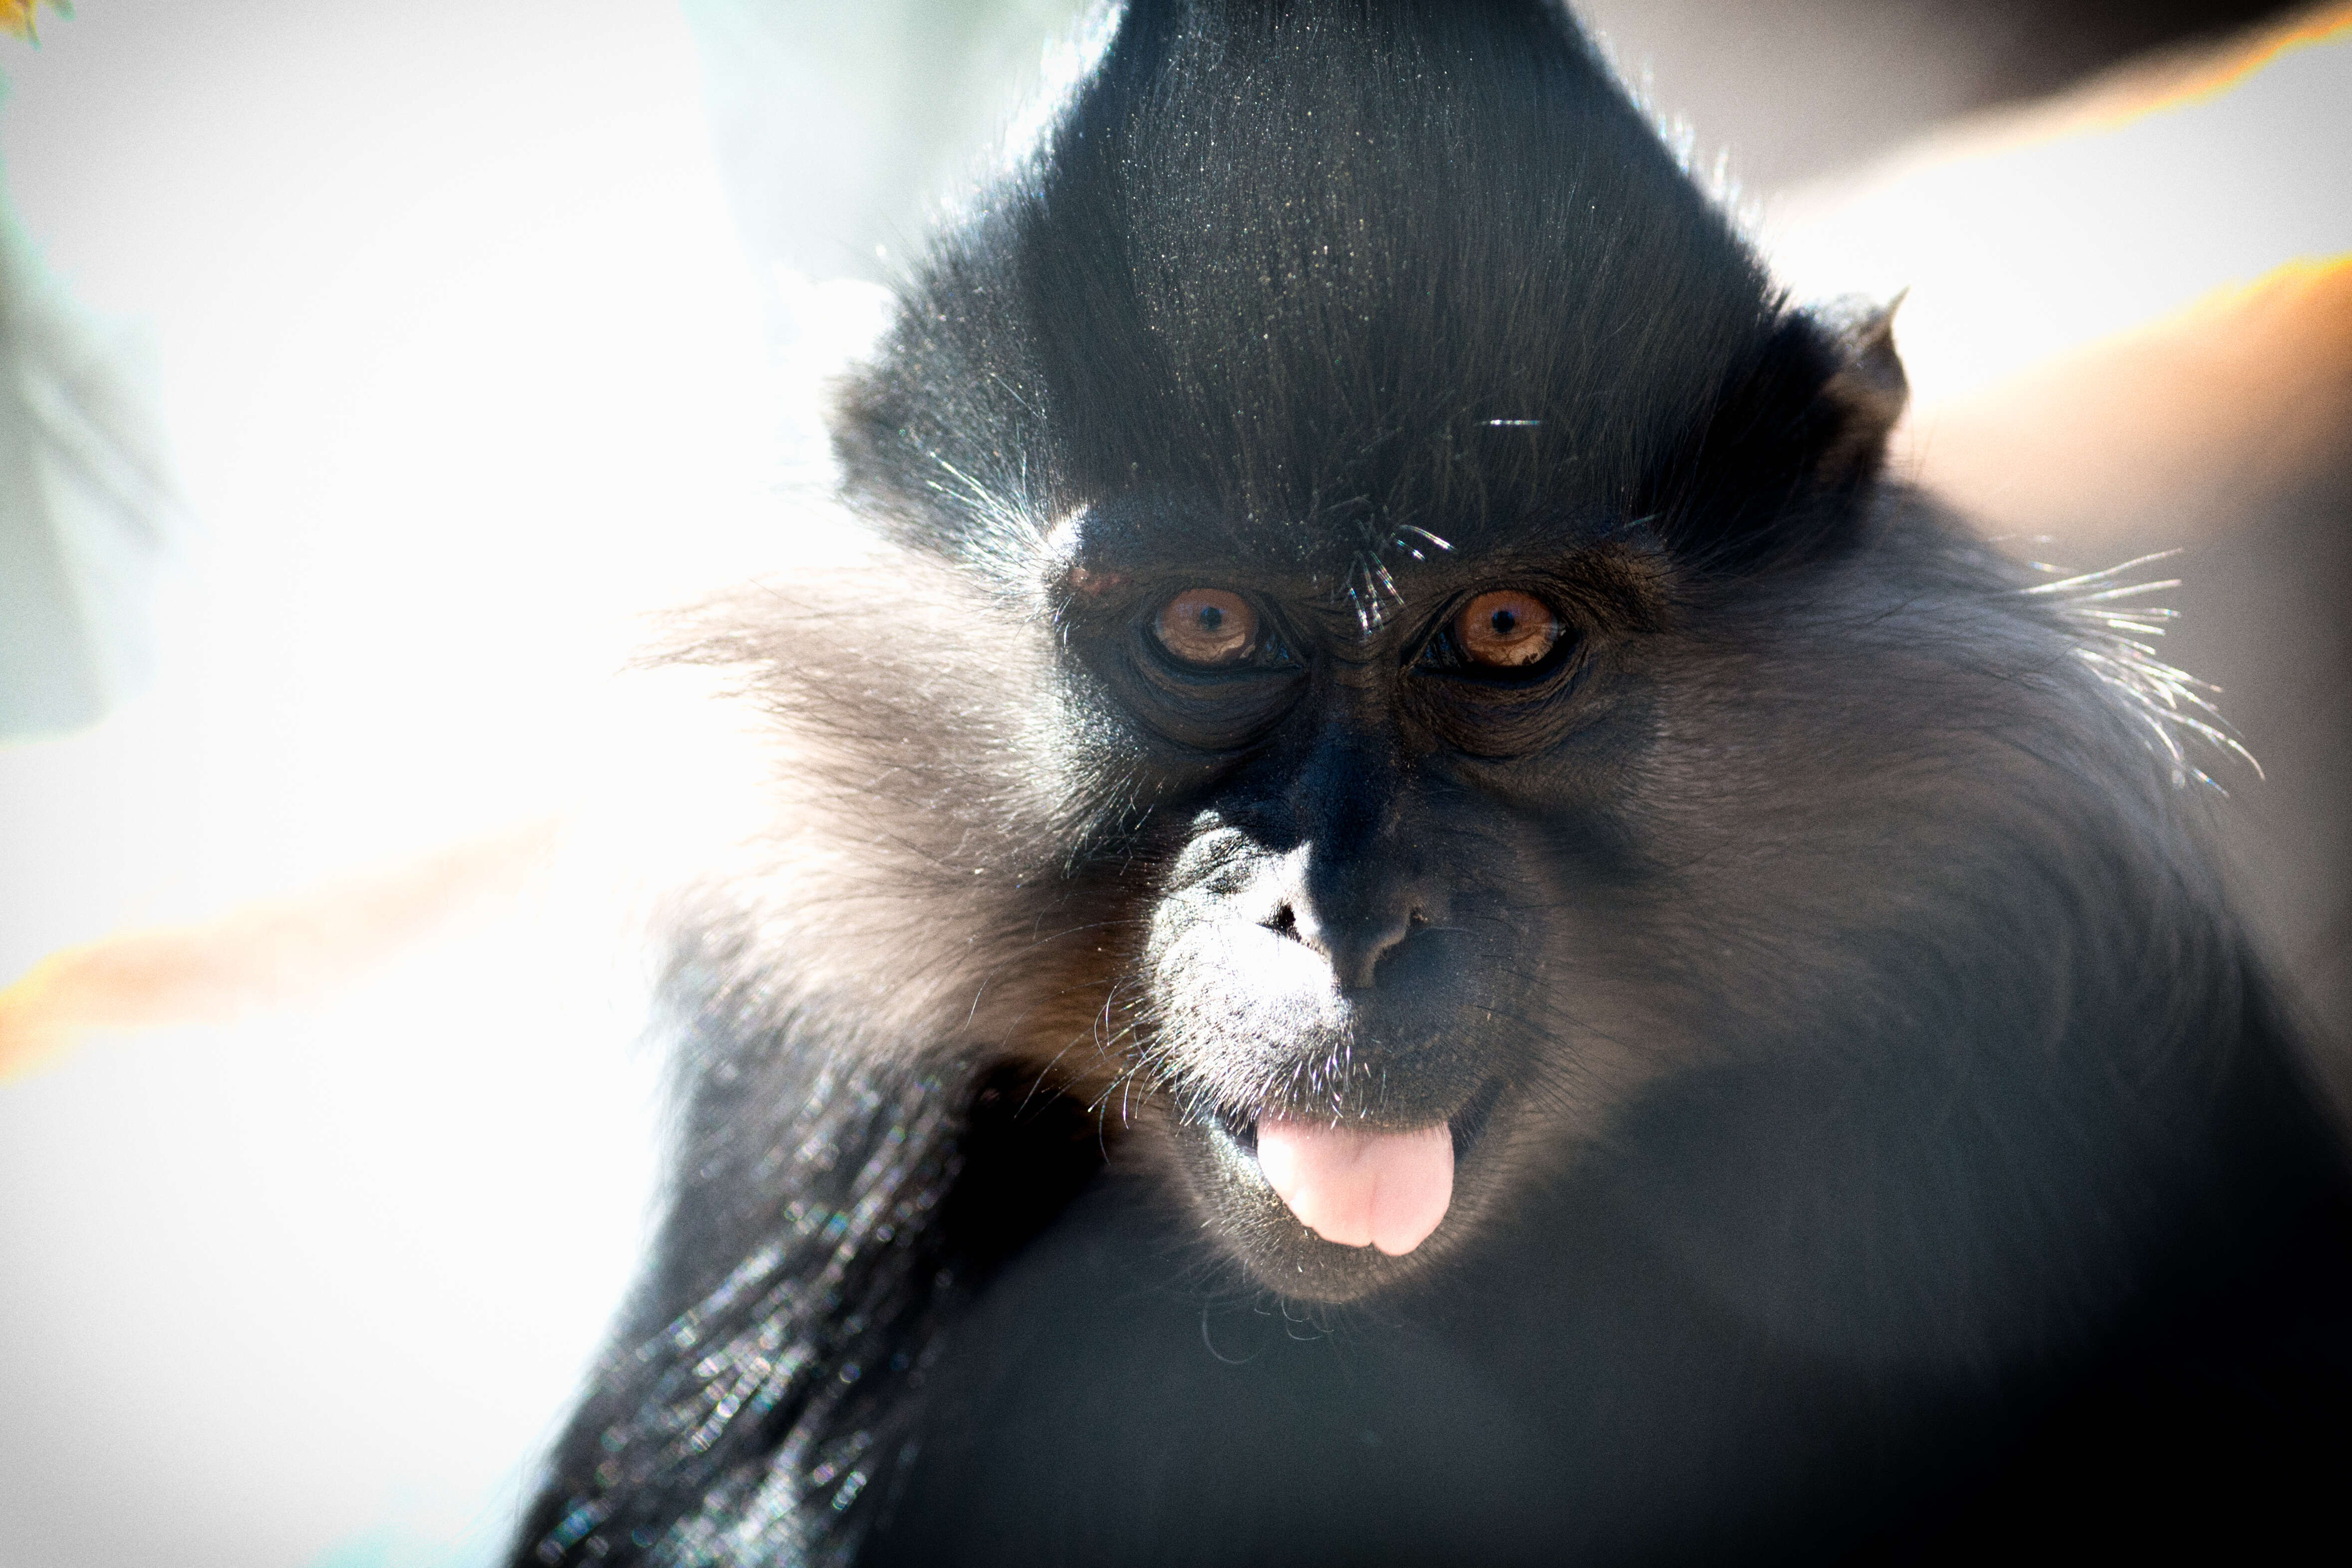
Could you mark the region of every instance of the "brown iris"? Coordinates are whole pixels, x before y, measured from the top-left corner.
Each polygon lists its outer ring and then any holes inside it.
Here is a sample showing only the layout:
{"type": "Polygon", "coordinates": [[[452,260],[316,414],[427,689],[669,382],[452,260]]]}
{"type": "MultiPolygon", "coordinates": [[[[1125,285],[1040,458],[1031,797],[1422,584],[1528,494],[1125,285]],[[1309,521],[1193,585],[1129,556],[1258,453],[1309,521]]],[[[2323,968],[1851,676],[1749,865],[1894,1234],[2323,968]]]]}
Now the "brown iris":
{"type": "Polygon", "coordinates": [[[1222,590],[1195,588],[1179,594],[1163,605],[1154,625],[1157,637],[1169,653],[1183,663],[1206,667],[1229,666],[1246,658],[1255,647],[1259,630],[1256,612],[1240,596],[1222,590]]]}
{"type": "Polygon", "coordinates": [[[1532,595],[1514,589],[1480,594],[1462,608],[1452,626],[1463,655],[1472,663],[1506,668],[1531,665],[1545,658],[1562,634],[1559,619],[1549,606],[1532,595]]]}

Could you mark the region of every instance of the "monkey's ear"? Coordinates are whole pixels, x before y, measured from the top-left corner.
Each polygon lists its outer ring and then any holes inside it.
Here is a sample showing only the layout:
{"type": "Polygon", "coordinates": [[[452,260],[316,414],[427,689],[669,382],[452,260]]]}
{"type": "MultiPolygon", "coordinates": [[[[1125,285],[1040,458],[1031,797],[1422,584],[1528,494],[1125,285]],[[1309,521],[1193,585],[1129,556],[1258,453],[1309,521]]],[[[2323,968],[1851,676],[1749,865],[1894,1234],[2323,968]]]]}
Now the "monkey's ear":
{"type": "Polygon", "coordinates": [[[1838,300],[1813,312],[1839,357],[1839,365],[1817,395],[1832,429],[1816,462],[1817,480],[1833,486],[1868,478],[1883,462],[1889,437],[1908,402],[1908,382],[1894,343],[1893,318],[1907,294],[1906,289],[1882,305],[1853,298],[1838,300]]]}
{"type": "Polygon", "coordinates": [[[1859,514],[1848,501],[1872,486],[1907,399],[1907,383],[1894,346],[1891,322],[1899,297],[1882,307],[1853,300],[1781,313],[1760,355],[1717,405],[1692,450],[1660,468],[1654,502],[1693,560],[1711,570],[1732,569],[1770,557],[1801,557],[1843,536],[1859,514]]]}

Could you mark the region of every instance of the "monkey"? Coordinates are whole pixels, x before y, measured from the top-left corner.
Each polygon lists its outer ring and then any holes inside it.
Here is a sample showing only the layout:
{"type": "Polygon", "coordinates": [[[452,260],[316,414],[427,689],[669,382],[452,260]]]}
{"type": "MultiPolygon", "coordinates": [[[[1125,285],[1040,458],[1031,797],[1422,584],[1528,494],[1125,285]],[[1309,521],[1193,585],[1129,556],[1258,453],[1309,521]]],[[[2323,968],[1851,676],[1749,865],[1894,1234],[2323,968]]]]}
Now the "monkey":
{"type": "Polygon", "coordinates": [[[910,272],[878,349],[835,389],[835,487],[814,506],[842,556],[688,613],[663,657],[709,675],[758,727],[765,817],[728,870],[677,900],[662,1008],[677,1045],[674,1172],[646,1270],[522,1521],[510,1560],[526,1564],[1619,1563],[1974,1560],[1990,1552],[2280,1545],[2323,1516],[2350,1377],[2345,1162],[2292,1008],[2225,903],[2201,826],[2216,806],[2197,760],[2229,735],[2148,648],[2131,574],[2036,574],[1886,468],[1906,386],[1886,309],[1795,306],[1552,0],[1130,0],[1044,139],[910,272]]]}

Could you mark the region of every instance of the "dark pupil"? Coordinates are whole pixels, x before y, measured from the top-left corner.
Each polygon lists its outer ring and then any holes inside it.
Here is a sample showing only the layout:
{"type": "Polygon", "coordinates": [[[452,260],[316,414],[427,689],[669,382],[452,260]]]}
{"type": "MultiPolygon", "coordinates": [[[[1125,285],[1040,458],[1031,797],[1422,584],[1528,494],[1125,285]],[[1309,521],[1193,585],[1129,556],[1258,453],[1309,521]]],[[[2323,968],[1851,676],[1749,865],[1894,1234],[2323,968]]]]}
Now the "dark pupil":
{"type": "Polygon", "coordinates": [[[1513,633],[1517,623],[1516,614],[1508,609],[1496,611],[1491,616],[1490,625],[1493,631],[1498,637],[1507,637],[1513,633]]]}
{"type": "Polygon", "coordinates": [[[1204,605],[1198,612],[1198,623],[1203,630],[1214,631],[1220,626],[1224,617],[1221,607],[1213,605],[1204,605]]]}

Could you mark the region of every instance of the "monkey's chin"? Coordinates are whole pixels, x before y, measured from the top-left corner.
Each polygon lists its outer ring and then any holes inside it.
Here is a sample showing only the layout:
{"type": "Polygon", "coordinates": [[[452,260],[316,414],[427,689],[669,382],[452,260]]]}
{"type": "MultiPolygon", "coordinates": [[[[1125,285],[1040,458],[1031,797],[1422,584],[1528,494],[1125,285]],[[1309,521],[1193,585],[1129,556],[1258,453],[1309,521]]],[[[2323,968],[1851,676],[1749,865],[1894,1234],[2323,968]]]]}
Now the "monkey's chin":
{"type": "Polygon", "coordinates": [[[1419,1140],[1443,1129],[1451,1144],[1451,1171],[1457,1173],[1449,1202],[1438,1200],[1444,1218],[1409,1227],[1414,1239],[1392,1252],[1379,1245],[1348,1245],[1327,1238],[1303,1221],[1271,1179],[1260,1156],[1258,1117],[1244,1111],[1213,1110],[1173,1129],[1180,1159],[1213,1232],[1259,1283],[1289,1298],[1338,1304],[1395,1289],[1423,1277],[1452,1250],[1471,1224],[1481,1187],[1475,1156],[1498,1096],[1499,1085],[1488,1085],[1450,1116],[1425,1123],[1418,1132],[1390,1133],[1387,1138],[1419,1140]]]}

